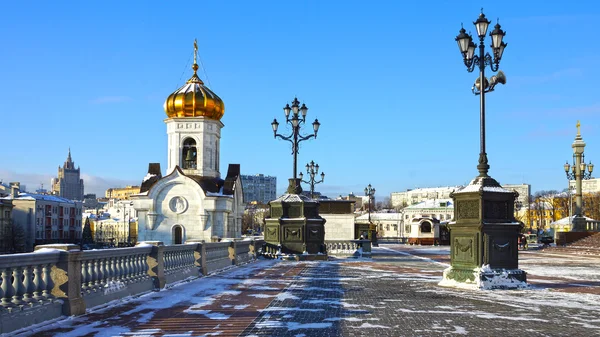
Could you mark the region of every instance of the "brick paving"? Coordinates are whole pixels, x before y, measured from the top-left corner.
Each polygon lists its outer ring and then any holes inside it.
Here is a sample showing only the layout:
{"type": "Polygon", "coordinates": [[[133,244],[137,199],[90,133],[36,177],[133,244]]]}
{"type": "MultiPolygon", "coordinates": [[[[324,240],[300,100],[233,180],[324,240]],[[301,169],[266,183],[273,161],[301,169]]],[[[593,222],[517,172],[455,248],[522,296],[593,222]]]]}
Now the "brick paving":
{"type": "MultiPolygon", "coordinates": [[[[373,251],[373,259],[353,259],[319,262],[259,261],[213,276],[192,281],[186,287],[198,286],[198,290],[190,294],[189,299],[156,309],[134,310],[142,302],[132,301],[69,320],[68,324],[59,323],[31,334],[24,333],[20,336],[294,336],[489,336],[600,336],[600,271],[596,271],[600,261],[598,257],[573,258],[541,251],[520,253],[520,266],[529,273],[530,289],[506,291],[476,291],[437,287],[449,260],[443,249],[425,249],[403,245],[383,245],[373,251]],[[218,291],[199,287],[204,282],[226,283],[230,285],[218,291]],[[562,275],[548,275],[540,265],[550,268],[562,268],[562,275]],[[570,270],[587,273],[585,279],[577,278],[570,270]]],[[[150,294],[144,301],[169,301],[169,296],[163,295],[178,288],[150,294]]]]}

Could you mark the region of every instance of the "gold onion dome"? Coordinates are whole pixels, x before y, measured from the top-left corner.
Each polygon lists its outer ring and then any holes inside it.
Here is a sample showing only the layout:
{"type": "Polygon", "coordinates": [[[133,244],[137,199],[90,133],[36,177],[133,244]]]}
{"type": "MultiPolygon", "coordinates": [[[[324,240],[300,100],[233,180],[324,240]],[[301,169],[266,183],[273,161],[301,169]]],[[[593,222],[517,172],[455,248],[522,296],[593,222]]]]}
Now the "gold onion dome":
{"type": "Polygon", "coordinates": [[[224,103],[217,95],[204,85],[203,81],[197,75],[198,66],[196,62],[197,50],[197,45],[194,41],[195,54],[194,55],[194,63],[192,67],[194,74],[186,83],[186,84],[168,96],[164,104],[164,109],[168,118],[185,117],[204,117],[212,119],[219,120],[224,116],[224,103]]]}

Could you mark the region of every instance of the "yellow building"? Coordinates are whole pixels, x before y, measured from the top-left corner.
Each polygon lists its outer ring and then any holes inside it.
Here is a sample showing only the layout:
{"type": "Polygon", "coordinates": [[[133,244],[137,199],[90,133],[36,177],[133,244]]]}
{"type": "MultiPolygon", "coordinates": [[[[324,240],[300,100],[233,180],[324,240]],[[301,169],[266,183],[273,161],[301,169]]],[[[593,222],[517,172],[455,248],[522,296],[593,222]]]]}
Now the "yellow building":
{"type": "Polygon", "coordinates": [[[136,245],[138,237],[137,221],[131,220],[127,222],[123,222],[117,219],[103,218],[98,219],[90,219],[90,227],[95,244],[111,244],[116,246],[129,244],[130,245],[136,245]]]}
{"type": "Polygon", "coordinates": [[[106,198],[113,199],[127,200],[129,199],[131,195],[140,193],[140,186],[127,186],[123,188],[110,188],[106,190],[105,195],[106,198]]]}

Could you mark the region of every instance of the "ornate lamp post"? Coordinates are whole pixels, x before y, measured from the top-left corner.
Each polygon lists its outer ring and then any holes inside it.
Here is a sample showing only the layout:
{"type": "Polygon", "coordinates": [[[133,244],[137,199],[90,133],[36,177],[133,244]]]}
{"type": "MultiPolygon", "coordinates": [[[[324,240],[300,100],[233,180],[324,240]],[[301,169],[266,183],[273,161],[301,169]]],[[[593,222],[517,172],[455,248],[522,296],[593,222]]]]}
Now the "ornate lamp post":
{"type": "Polygon", "coordinates": [[[286,119],[286,123],[290,124],[292,128],[292,133],[288,137],[277,133],[279,124],[275,118],[271,124],[274,134],[274,138],[278,138],[289,141],[292,147],[293,163],[293,177],[290,181],[290,185],[288,189],[288,194],[299,194],[302,190],[300,186],[300,179],[297,179],[297,156],[299,148],[299,143],[301,142],[317,136],[320,124],[317,118],[312,124],[314,133],[310,135],[304,136],[300,134],[301,125],[305,123],[308,109],[304,103],[300,107],[300,103],[296,97],[292,102],[292,107],[288,104],[283,108],[286,119]],[[293,115],[290,117],[290,112],[293,115]]]}
{"type": "Polygon", "coordinates": [[[306,170],[308,175],[309,173],[309,180],[307,181],[302,180],[303,178],[303,174],[301,171],[299,175],[301,181],[305,183],[310,185],[311,199],[314,199],[314,187],[315,185],[323,182],[325,174],[322,171],[320,175],[321,176],[321,180],[315,180],[315,176],[317,176],[319,172],[319,165],[314,163],[314,161],[312,161],[308,164],[306,164],[306,170]]]}
{"type": "Polygon", "coordinates": [[[451,248],[451,266],[444,271],[441,286],[455,286],[459,284],[476,288],[499,287],[514,288],[526,281],[526,273],[518,268],[518,250],[517,239],[523,225],[515,220],[515,200],[519,194],[514,191],[505,189],[494,179],[488,175],[489,167],[485,144],[485,94],[493,91],[497,83],[506,84],[505,74],[497,69],[507,44],[502,41],[505,34],[498,23],[489,34],[491,38],[492,54],[486,53],[484,43],[490,22],[482,12],[474,23],[479,41],[478,47],[473,41],[473,37],[461,28],[456,40],[468,73],[478,67],[479,75],[472,89],[473,94],[480,96],[480,150],[477,168],[480,174],[463,188],[450,194],[455,204],[455,216],[453,221],[449,223],[451,248]],[[485,67],[489,65],[491,70],[498,73],[488,80],[485,76],[485,67]],[[498,286],[495,279],[504,284],[498,286]]]}
{"type": "MultiPolygon", "coordinates": [[[[291,106],[288,104],[283,108],[286,120],[292,127],[292,133],[286,136],[277,133],[279,124],[275,118],[271,124],[275,138],[286,140],[291,143],[293,159],[293,176],[289,181],[289,186],[286,194],[269,202],[269,216],[265,218],[265,229],[264,233],[265,247],[264,253],[269,256],[277,256],[281,254],[295,254],[297,259],[326,259],[326,250],[324,242],[325,233],[324,229],[325,219],[319,216],[319,203],[301,194],[302,190],[301,185],[302,175],[297,179],[297,156],[300,142],[317,137],[320,124],[317,119],[312,123],[313,129],[313,134],[303,136],[300,132],[302,124],[305,124],[308,109],[305,104],[301,104],[295,97],[291,106]]],[[[313,184],[310,190],[315,190],[313,184]]],[[[317,170],[314,175],[319,171],[316,165],[317,170]]]]}
{"type": "Polygon", "coordinates": [[[477,167],[481,177],[487,177],[489,168],[485,144],[485,94],[494,90],[494,87],[499,83],[505,84],[506,80],[504,73],[500,71],[497,75],[492,76],[488,82],[484,72],[488,64],[493,72],[498,71],[499,64],[505,48],[508,45],[502,41],[505,34],[498,22],[495,26],[491,34],[493,57],[488,53],[485,52],[485,47],[484,43],[488,27],[490,23],[482,12],[474,23],[479,39],[479,55],[475,55],[476,46],[471,35],[466,33],[465,29],[461,28],[459,34],[455,39],[462,55],[464,64],[467,68],[468,72],[472,72],[477,65],[479,71],[479,77],[472,88],[473,93],[480,96],[480,146],[479,163],[477,167]]]}
{"type": "Polygon", "coordinates": [[[592,178],[592,174],[594,165],[590,162],[589,165],[585,163],[584,149],[586,145],[581,136],[580,131],[580,122],[578,121],[576,125],[577,129],[577,134],[575,140],[572,145],[573,151],[573,165],[571,166],[567,161],[563,166],[568,180],[575,180],[576,193],[575,212],[573,219],[573,226],[571,231],[585,231],[587,226],[586,225],[585,217],[583,215],[582,180],[592,178]]]}
{"type": "Polygon", "coordinates": [[[370,183],[364,190],[366,196],[368,196],[368,220],[370,225],[371,223],[370,213],[371,211],[371,201],[376,191],[375,188],[372,187],[370,183]]]}

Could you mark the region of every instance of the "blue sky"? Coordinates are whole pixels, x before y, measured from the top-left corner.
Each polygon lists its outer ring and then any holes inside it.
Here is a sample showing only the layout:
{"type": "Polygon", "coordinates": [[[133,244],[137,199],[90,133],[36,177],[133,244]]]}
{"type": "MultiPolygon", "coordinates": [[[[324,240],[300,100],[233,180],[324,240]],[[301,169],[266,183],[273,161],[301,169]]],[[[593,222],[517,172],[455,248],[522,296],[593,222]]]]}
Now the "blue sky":
{"type": "Polygon", "coordinates": [[[108,185],[139,184],[146,173],[148,162],[158,162],[166,169],[166,130],[162,105],[166,97],[190,78],[193,40],[197,37],[203,68],[199,73],[204,82],[225,101],[221,147],[221,172],[225,175],[228,163],[240,163],[244,174],[261,173],[278,177],[278,191],[283,192],[292,173],[292,159],[288,142],[273,139],[270,123],[274,118],[283,121],[282,107],[296,96],[309,107],[307,120],[318,118],[322,125],[317,139],[302,143],[299,155],[300,168],[313,159],[327,175],[318,189],[331,197],[351,192],[360,193],[369,182],[377,189],[377,198],[410,188],[465,184],[475,177],[479,148],[479,101],[470,89],[477,75],[466,71],[454,39],[462,24],[475,34],[473,23],[482,8],[490,21],[499,18],[508,44],[500,67],[507,75],[508,83],[487,96],[487,149],[492,176],[501,183],[530,183],[533,191],[567,187],[562,164],[571,159],[576,120],[581,120],[583,138],[587,143],[585,159],[600,160],[598,133],[600,113],[597,22],[600,17],[599,5],[595,2],[501,1],[428,2],[418,1],[202,1],[176,3],[123,1],[35,1],[26,3],[6,2],[0,15],[0,35],[4,46],[0,54],[0,91],[3,141],[0,164],[0,180],[21,180],[31,189],[43,181],[45,188],[70,149],[86,180],[86,191],[99,193],[108,185]]]}

